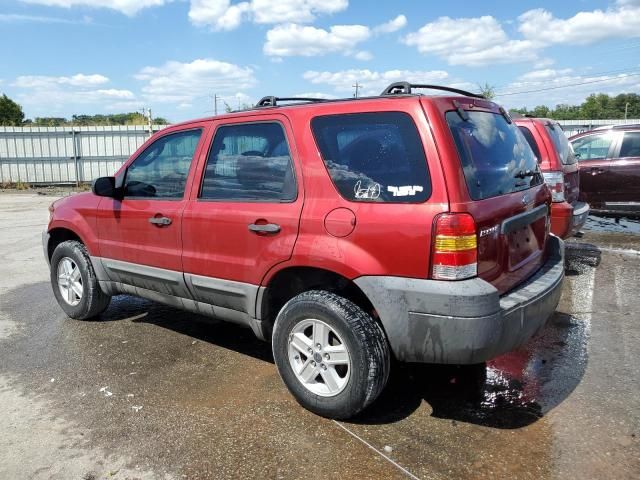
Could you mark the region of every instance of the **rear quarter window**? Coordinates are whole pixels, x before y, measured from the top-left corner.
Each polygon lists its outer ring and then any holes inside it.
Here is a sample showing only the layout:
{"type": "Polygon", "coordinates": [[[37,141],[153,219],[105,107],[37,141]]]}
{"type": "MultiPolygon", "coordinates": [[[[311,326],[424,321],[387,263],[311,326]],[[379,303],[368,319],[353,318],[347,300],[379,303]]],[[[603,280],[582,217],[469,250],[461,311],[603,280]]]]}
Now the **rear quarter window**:
{"type": "Polygon", "coordinates": [[[577,162],[576,158],[565,134],[559,124],[555,123],[546,123],[545,128],[552,140],[555,149],[560,159],[562,164],[567,165],[573,164],[577,162]]]}
{"type": "Polygon", "coordinates": [[[503,115],[481,111],[466,111],[468,119],[463,119],[457,111],[446,112],[446,119],[458,151],[469,193],[472,199],[481,200],[527,189],[543,183],[543,178],[539,170],[537,158],[521,132],[513,123],[508,123],[503,115]]]}
{"type": "Polygon", "coordinates": [[[407,203],[417,203],[426,201],[431,196],[431,185],[425,153],[417,128],[409,115],[401,112],[377,112],[322,116],[314,118],[311,123],[312,130],[325,165],[330,176],[339,193],[347,200],[361,202],[407,203]]]}

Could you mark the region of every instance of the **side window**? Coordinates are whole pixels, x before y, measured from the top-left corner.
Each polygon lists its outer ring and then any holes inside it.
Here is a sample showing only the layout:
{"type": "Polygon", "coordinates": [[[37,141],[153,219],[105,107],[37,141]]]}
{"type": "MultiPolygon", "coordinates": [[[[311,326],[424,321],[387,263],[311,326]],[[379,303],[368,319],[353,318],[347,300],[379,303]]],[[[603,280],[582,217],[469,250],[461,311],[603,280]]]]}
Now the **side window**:
{"type": "Polygon", "coordinates": [[[166,199],[182,199],[190,166],[202,132],[201,128],[167,135],[160,138],[154,142],[137,157],[127,169],[125,180],[125,197],[161,198],[166,199]]]}
{"type": "Polygon", "coordinates": [[[532,132],[528,128],[523,126],[518,127],[524,136],[534,153],[539,163],[541,160],[541,155],[536,141],[533,136],[532,132]]]}
{"type": "Polygon", "coordinates": [[[424,150],[416,127],[410,116],[401,112],[379,112],[323,116],[314,118],[311,123],[314,136],[327,169],[336,188],[344,199],[354,201],[400,203],[414,203],[423,202],[431,196],[431,184],[424,150]]]}
{"type": "Polygon", "coordinates": [[[620,151],[619,157],[623,158],[628,157],[640,157],[640,132],[625,132],[621,146],[620,151]]]}
{"type": "Polygon", "coordinates": [[[283,202],[295,200],[297,193],[295,178],[288,146],[283,128],[278,122],[221,126],[217,131],[208,157],[200,195],[201,199],[215,200],[283,202]]]}
{"type": "Polygon", "coordinates": [[[573,150],[579,161],[594,159],[607,158],[609,150],[614,137],[610,134],[600,134],[598,135],[591,135],[578,138],[572,142],[573,150]]]}

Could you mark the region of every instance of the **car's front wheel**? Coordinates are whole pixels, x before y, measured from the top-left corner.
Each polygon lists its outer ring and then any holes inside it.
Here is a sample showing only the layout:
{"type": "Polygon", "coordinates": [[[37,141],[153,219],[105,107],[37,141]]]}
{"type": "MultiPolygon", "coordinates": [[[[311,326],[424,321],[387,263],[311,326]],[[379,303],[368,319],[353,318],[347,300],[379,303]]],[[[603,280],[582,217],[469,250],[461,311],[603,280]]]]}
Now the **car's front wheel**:
{"type": "Polygon", "coordinates": [[[50,274],[54,294],[60,306],[69,317],[82,320],[94,317],[101,313],[108,307],[111,297],[101,290],[88,254],[84,245],[77,241],[66,241],[59,244],[52,253],[50,274]]]}
{"type": "Polygon", "coordinates": [[[367,313],[347,299],[326,291],[307,291],[293,298],[281,309],[274,326],[273,341],[274,358],[283,381],[299,403],[310,411],[329,418],[344,419],[355,415],[376,399],[383,389],[388,379],[390,360],[389,347],[381,326],[367,313]]]}

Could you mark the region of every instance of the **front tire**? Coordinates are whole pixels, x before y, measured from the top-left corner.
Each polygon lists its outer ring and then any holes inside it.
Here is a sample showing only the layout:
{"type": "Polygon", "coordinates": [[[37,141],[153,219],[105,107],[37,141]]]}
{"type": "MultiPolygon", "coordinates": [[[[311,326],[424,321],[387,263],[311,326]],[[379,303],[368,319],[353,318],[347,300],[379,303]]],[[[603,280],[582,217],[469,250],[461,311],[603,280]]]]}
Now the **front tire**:
{"type": "Polygon", "coordinates": [[[59,244],[55,249],[51,258],[50,276],[54,294],[59,305],[69,317],[81,320],[93,318],[103,312],[109,305],[111,297],[103,292],[100,287],[88,254],[84,245],[77,241],[66,241],[59,244]]]}
{"type": "Polygon", "coordinates": [[[388,343],[381,327],[372,317],[351,301],[327,291],[307,291],[293,298],[283,307],[275,321],[273,336],[273,355],[280,374],[288,389],[303,407],[315,413],[328,418],[344,419],[354,416],[374,401],[387,383],[390,367],[390,356],[388,343]]]}

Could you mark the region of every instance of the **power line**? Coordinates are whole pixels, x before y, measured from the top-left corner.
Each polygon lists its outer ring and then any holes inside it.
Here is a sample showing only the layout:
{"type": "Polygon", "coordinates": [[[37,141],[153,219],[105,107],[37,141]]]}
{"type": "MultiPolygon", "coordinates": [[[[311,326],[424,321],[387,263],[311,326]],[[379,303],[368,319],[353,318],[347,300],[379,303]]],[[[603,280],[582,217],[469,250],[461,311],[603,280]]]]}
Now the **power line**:
{"type": "Polygon", "coordinates": [[[516,95],[539,92],[572,87],[590,84],[613,81],[616,80],[640,75],[640,72],[636,73],[633,73],[610,78],[602,79],[562,85],[530,90],[525,91],[501,93],[496,94],[496,97],[516,95]]]}
{"type": "MultiPolygon", "coordinates": [[[[609,75],[619,73],[625,73],[629,72],[636,73],[635,70],[637,70],[638,66],[634,66],[632,67],[627,67],[619,69],[611,70],[596,72],[589,72],[582,74],[573,74],[580,76],[588,75],[590,77],[596,77],[604,75],[609,75]]],[[[542,80],[538,80],[512,82],[518,84],[519,86],[539,84],[547,79],[542,80]]],[[[494,89],[499,90],[505,87],[509,86],[509,84],[505,84],[501,85],[494,85],[494,89]]],[[[569,75],[573,72],[567,72],[566,76],[569,75]]]]}

